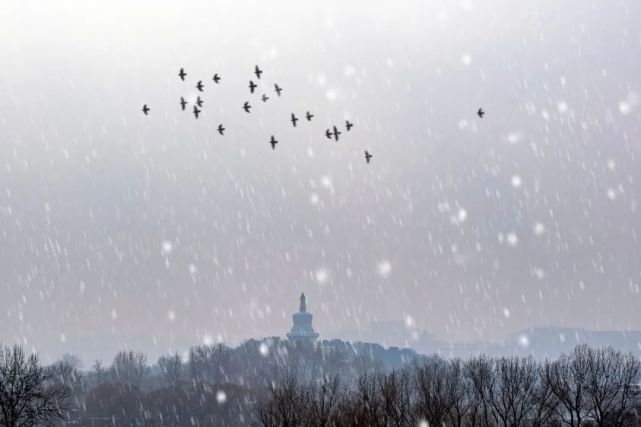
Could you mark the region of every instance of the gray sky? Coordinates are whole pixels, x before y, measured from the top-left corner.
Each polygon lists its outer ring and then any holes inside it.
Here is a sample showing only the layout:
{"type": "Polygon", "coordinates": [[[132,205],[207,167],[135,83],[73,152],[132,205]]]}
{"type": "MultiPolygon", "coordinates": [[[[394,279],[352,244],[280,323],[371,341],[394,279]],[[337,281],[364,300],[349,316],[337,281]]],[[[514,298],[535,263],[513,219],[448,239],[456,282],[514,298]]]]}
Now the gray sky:
{"type": "Polygon", "coordinates": [[[553,325],[599,329],[641,329],[640,267],[641,127],[641,3],[628,1],[542,0],[510,1],[306,2],[282,1],[177,2],[3,1],[0,9],[0,342],[18,341],[50,358],[71,350],[87,359],[109,358],[122,346],[157,354],[204,342],[236,343],[250,337],[285,335],[302,290],[321,337],[341,336],[341,331],[384,321],[399,321],[449,340],[496,340],[528,326],[553,325]],[[200,120],[179,110],[179,96],[195,100],[197,80],[205,81],[204,110],[200,120]],[[323,130],[348,118],[357,125],[337,143],[326,140],[323,130]],[[265,70],[257,94],[250,96],[247,85],[256,63],[265,70]],[[288,122],[291,111],[302,117],[309,109],[317,118],[294,129],[288,122]],[[273,152],[267,142],[272,133],[281,142],[273,152]],[[249,116],[240,109],[246,100],[256,106],[249,116]],[[366,148],[375,156],[368,166],[361,157],[366,148]],[[176,75],[182,66],[189,74],[184,84],[176,75]],[[214,129],[223,122],[228,134],[221,138],[214,129]],[[280,99],[272,91],[275,82],[285,89],[280,99]],[[481,105],[488,112],[482,121],[474,115],[481,105]],[[215,71],[224,79],[217,87],[210,80],[215,71]],[[152,108],[147,118],[139,110],[145,102],[152,108]],[[257,99],[264,92],[272,97],[265,105],[257,99]]]}

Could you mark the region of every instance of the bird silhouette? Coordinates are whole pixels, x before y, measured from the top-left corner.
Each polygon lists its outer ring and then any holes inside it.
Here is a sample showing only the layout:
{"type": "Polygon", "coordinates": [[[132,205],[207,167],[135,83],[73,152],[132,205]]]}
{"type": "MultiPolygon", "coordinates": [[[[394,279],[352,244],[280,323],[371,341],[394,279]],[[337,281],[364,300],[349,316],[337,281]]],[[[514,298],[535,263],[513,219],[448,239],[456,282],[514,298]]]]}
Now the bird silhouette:
{"type": "Polygon", "coordinates": [[[180,105],[181,105],[183,111],[185,111],[187,103],[187,101],[185,101],[184,97],[181,97],[180,105]]]}
{"type": "Polygon", "coordinates": [[[355,125],[351,123],[350,123],[347,119],[346,122],[346,130],[348,131],[352,130],[350,129],[355,125]]]}
{"type": "Polygon", "coordinates": [[[308,121],[312,121],[311,120],[314,116],[315,115],[311,114],[308,110],[306,113],[306,118],[308,121]]]}
{"type": "Polygon", "coordinates": [[[481,118],[483,118],[485,114],[485,113],[482,108],[479,108],[477,112],[477,115],[481,118]]]}
{"type": "Polygon", "coordinates": [[[266,101],[270,98],[265,94],[263,94],[261,99],[262,99],[263,102],[268,102],[266,101]]]}
{"type": "Polygon", "coordinates": [[[198,96],[196,101],[196,105],[197,103],[198,107],[202,107],[202,106],[204,102],[200,97],[201,96],[198,96]]]}
{"type": "Polygon", "coordinates": [[[184,81],[186,76],[187,76],[187,72],[186,74],[183,68],[180,68],[179,74],[178,75],[182,81],[184,81]]]}
{"type": "Polygon", "coordinates": [[[291,113],[291,117],[290,121],[292,122],[293,127],[296,127],[297,121],[299,120],[295,115],[294,113],[291,113]]]}
{"type": "Polygon", "coordinates": [[[215,73],[212,79],[217,85],[220,82],[221,78],[218,74],[219,73],[215,73]]]}
{"type": "Polygon", "coordinates": [[[193,108],[193,113],[196,119],[200,118],[199,117],[199,115],[201,111],[195,104],[193,108]]]}
{"type": "Polygon", "coordinates": [[[254,72],[258,80],[259,79],[260,79],[263,72],[258,66],[258,65],[255,66],[255,70],[254,72]]]}
{"type": "Polygon", "coordinates": [[[366,149],[365,152],[365,157],[366,163],[370,164],[370,159],[373,157],[366,149]]]}
{"type": "Polygon", "coordinates": [[[250,92],[251,93],[253,94],[255,90],[255,89],[257,86],[254,82],[250,80],[249,82],[249,86],[250,92]]]}
{"type": "Polygon", "coordinates": [[[204,85],[203,85],[202,81],[198,81],[197,85],[196,86],[197,89],[201,92],[203,92],[204,85]]]}
{"type": "Polygon", "coordinates": [[[148,115],[148,113],[150,110],[150,108],[146,105],[148,104],[144,104],[142,110],[142,112],[146,115],[148,115]]]}
{"type": "Polygon", "coordinates": [[[274,87],[275,87],[275,91],[279,97],[281,96],[282,88],[279,87],[278,84],[275,84],[274,87]]]}
{"type": "Polygon", "coordinates": [[[333,126],[333,131],[329,129],[327,129],[325,134],[328,139],[332,139],[332,138],[336,141],[338,141],[341,134],[340,130],[339,132],[336,126],[333,126]]]}
{"type": "Polygon", "coordinates": [[[272,134],[270,141],[269,142],[271,145],[273,150],[275,149],[276,145],[277,143],[278,145],[278,142],[274,137],[272,134]]]}
{"type": "Polygon", "coordinates": [[[249,113],[251,108],[251,105],[246,101],[243,105],[243,109],[244,109],[246,113],[249,113]]]}
{"type": "Polygon", "coordinates": [[[220,135],[224,135],[225,128],[224,128],[222,124],[219,124],[217,130],[220,135]]]}

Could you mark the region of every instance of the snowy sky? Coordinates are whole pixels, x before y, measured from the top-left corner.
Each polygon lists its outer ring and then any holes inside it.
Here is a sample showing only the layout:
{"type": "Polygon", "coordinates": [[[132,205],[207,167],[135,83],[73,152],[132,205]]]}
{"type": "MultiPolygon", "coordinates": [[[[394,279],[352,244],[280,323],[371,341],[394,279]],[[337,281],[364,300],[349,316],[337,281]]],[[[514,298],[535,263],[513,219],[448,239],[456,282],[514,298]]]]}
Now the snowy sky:
{"type": "Polygon", "coordinates": [[[153,355],[203,342],[237,343],[245,338],[285,334],[303,290],[317,330],[325,339],[375,322],[394,321],[451,340],[496,340],[528,326],[551,325],[604,329],[641,329],[641,206],[641,72],[641,3],[622,0],[521,0],[453,1],[237,1],[217,2],[109,1],[0,1],[0,342],[20,342],[50,358],[71,350],[87,359],[108,358],[122,346],[146,351],[153,355]],[[204,108],[200,119],[179,110],[179,97],[195,100],[197,80],[205,81],[204,108]],[[324,139],[324,129],[348,118],[357,125],[337,143],[324,139]],[[258,91],[253,97],[246,88],[256,63],[265,70],[258,91]],[[292,111],[301,117],[309,109],[317,117],[292,129],[288,119],[292,111]],[[272,133],[281,142],[273,152],[267,142],[272,133]],[[249,116],[240,109],[246,100],[255,105],[249,116]],[[181,66],[189,73],[185,84],[176,77],[181,66]],[[370,165],[363,161],[365,148],[375,155],[370,165]],[[285,89],[281,98],[274,97],[273,83],[285,89]],[[145,102],[153,109],[147,118],[139,110],[145,102]],[[215,71],[223,77],[218,87],[210,79],[215,71]],[[215,130],[220,122],[228,129],[223,138],[215,130]],[[482,121],[474,115],[481,105],[487,113],[482,121]],[[272,97],[265,105],[258,98],[263,92],[272,97]]]}

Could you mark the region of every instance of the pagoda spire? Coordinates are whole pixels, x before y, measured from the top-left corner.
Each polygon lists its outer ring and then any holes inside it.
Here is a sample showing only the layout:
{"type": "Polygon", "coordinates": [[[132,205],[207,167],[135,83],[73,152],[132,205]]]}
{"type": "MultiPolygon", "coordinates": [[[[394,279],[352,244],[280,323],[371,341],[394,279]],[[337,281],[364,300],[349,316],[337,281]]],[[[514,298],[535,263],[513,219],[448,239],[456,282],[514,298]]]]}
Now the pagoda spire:
{"type": "Polygon", "coordinates": [[[292,327],[289,333],[287,333],[287,337],[290,342],[305,346],[314,344],[318,338],[319,334],[315,332],[312,325],[313,315],[307,311],[305,294],[303,292],[300,296],[300,300],[299,311],[294,313],[292,317],[292,327]]]}
{"type": "Polygon", "coordinates": [[[306,298],[303,292],[300,297],[300,301],[299,312],[303,313],[306,312],[306,298]]]}

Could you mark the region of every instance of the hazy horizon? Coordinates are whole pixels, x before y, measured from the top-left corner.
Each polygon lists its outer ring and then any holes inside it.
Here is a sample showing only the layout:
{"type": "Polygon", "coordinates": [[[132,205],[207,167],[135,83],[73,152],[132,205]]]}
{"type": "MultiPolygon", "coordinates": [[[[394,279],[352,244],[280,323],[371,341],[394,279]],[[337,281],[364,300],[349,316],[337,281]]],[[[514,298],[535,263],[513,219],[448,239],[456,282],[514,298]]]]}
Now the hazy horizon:
{"type": "Polygon", "coordinates": [[[618,1],[507,1],[338,2],[187,2],[7,1],[0,5],[0,343],[18,343],[54,357],[76,343],[98,341],[88,354],[127,347],[157,355],[185,343],[228,342],[287,333],[301,292],[305,292],[316,329],[322,337],[384,321],[395,321],[453,342],[496,341],[529,327],[553,326],[603,330],[641,330],[640,210],[641,98],[641,3],[618,1]],[[203,114],[198,120],[178,106],[181,95],[193,103],[198,79],[205,83],[203,114]],[[337,142],[327,141],[324,130],[348,119],[356,125],[337,142]],[[247,86],[257,63],[264,71],[256,94],[250,95],[247,86]],[[291,112],[302,118],[308,109],[316,115],[312,122],[288,123],[291,112]],[[245,100],[255,105],[250,115],[240,109],[245,100]],[[267,144],[271,134],[280,140],[276,151],[267,144]],[[185,83],[176,76],[181,66],[189,73],[185,83]],[[375,155],[369,165],[363,159],[364,149],[375,155]],[[228,129],[224,137],[215,130],[220,122],[228,129]],[[148,117],[140,113],[143,103],[152,107],[148,117]],[[280,98],[272,90],[276,82],[284,89],[280,98]],[[223,78],[218,86],[210,80],[215,72],[223,78]],[[475,115],[480,106],[487,112],[482,120],[475,115]]]}

